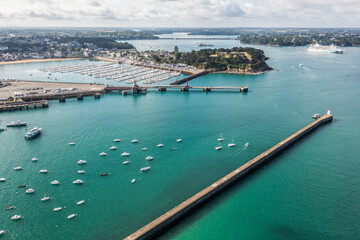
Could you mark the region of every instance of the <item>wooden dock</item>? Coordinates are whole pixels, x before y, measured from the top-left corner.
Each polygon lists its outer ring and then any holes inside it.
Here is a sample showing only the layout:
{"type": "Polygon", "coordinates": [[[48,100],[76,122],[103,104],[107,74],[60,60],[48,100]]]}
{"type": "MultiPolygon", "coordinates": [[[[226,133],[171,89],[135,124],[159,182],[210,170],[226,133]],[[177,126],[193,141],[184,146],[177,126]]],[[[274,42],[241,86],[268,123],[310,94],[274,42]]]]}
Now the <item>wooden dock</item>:
{"type": "Polygon", "coordinates": [[[260,166],[270,159],[278,154],[297,141],[304,136],[308,134],[323,124],[332,121],[334,115],[327,114],[308,125],[274,146],[251,160],[240,167],[196,194],[161,216],[129,236],[124,239],[127,240],[153,239],[193,210],[203,204],[209,199],[235,182],[260,166]]]}
{"type": "Polygon", "coordinates": [[[21,102],[5,103],[0,105],[0,112],[5,111],[13,111],[25,109],[34,108],[35,109],[39,107],[43,108],[47,108],[48,106],[48,101],[46,100],[41,100],[39,101],[35,101],[21,102]]]}

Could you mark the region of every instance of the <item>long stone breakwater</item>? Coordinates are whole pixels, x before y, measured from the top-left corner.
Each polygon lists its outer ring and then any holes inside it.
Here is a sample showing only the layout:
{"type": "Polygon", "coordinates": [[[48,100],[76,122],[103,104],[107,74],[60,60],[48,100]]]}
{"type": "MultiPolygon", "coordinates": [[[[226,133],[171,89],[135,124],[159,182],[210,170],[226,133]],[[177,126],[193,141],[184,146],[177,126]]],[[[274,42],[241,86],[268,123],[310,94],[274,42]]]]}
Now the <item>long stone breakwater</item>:
{"type": "Polygon", "coordinates": [[[245,176],[275,156],[280,153],[300,139],[313,131],[323,124],[332,121],[334,115],[326,114],[325,115],[293,134],[287,138],[243,165],[198,193],[188,199],[148,224],[124,239],[127,240],[137,240],[152,239],[160,234],[197,208],[204,204],[208,200],[241,178],[245,176]]]}

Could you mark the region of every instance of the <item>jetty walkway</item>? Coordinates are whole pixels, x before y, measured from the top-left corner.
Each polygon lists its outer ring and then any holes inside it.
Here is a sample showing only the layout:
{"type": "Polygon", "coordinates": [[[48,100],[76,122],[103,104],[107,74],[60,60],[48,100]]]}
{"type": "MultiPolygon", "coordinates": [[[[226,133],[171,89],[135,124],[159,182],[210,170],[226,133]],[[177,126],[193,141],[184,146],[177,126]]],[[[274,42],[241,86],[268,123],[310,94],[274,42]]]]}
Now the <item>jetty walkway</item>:
{"type": "Polygon", "coordinates": [[[281,152],[304,136],[310,133],[323,124],[332,121],[333,117],[330,113],[328,113],[290,136],[251,160],[232,172],[217,181],[172,209],[148,224],[124,239],[127,240],[153,239],[193,210],[203,204],[209,199],[224,189],[260,166],[281,152]]]}

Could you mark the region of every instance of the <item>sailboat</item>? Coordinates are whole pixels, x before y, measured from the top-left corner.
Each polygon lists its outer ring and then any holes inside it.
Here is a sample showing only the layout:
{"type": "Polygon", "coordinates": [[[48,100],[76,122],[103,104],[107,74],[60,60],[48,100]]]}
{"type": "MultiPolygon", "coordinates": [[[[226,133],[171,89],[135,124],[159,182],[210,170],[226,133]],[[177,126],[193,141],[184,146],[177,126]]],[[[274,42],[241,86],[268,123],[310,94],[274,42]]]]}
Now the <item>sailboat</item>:
{"type": "Polygon", "coordinates": [[[233,138],[232,143],[230,143],[229,142],[228,147],[233,147],[237,145],[234,143],[234,135],[233,138]]]}
{"type": "Polygon", "coordinates": [[[220,142],[223,141],[224,141],[224,139],[222,133],[221,133],[220,137],[216,140],[220,142]]]}
{"type": "Polygon", "coordinates": [[[215,147],[215,150],[221,150],[222,148],[222,147],[219,142],[219,146],[215,147]]]}
{"type": "Polygon", "coordinates": [[[150,164],[149,166],[148,161],[146,161],[146,166],[140,169],[141,172],[147,171],[151,169],[150,164]]]}

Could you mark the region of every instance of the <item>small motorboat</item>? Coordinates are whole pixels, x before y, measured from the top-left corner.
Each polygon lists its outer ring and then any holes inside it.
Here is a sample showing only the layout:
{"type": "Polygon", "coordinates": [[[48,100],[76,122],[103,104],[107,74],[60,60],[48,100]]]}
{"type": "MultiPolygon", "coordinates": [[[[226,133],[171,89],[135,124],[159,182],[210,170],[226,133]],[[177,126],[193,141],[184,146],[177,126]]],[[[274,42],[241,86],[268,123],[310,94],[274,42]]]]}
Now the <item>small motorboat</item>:
{"type": "Polygon", "coordinates": [[[31,194],[35,192],[35,190],[33,189],[28,189],[25,191],[27,194],[31,194]]]}
{"type": "Polygon", "coordinates": [[[15,215],[11,217],[11,220],[18,220],[22,218],[22,216],[20,215],[15,215]]]}
{"type": "Polygon", "coordinates": [[[172,147],[168,149],[172,150],[171,151],[178,149],[176,147],[172,147]]]}
{"type": "Polygon", "coordinates": [[[153,157],[152,156],[148,156],[144,159],[149,160],[153,160],[153,157]]]}
{"type": "Polygon", "coordinates": [[[109,174],[107,173],[101,173],[100,176],[107,176],[109,174]]]}
{"type": "Polygon", "coordinates": [[[6,178],[0,178],[0,182],[5,182],[6,180],[6,178]]]}
{"type": "Polygon", "coordinates": [[[133,179],[132,178],[131,183],[133,183],[137,180],[135,179],[133,179]]]}
{"type": "Polygon", "coordinates": [[[125,152],[120,155],[124,157],[131,155],[130,154],[130,153],[125,152]]]}
{"type": "Polygon", "coordinates": [[[86,161],[84,160],[80,160],[76,163],[80,165],[86,164],[86,161]]]}
{"type": "Polygon", "coordinates": [[[76,214],[72,214],[68,216],[67,215],[67,219],[71,219],[75,217],[76,216],[78,215],[76,214]]]}
{"type": "Polygon", "coordinates": [[[102,156],[106,156],[107,154],[104,152],[102,152],[98,155],[102,156]]]}
{"type": "Polygon", "coordinates": [[[141,151],[145,151],[149,149],[147,148],[142,148],[141,151]]]}
{"type": "Polygon", "coordinates": [[[217,150],[221,150],[222,148],[222,146],[218,146],[214,148],[217,150]]]}
{"type": "Polygon", "coordinates": [[[314,119],[318,119],[322,116],[321,115],[317,113],[313,115],[312,118],[314,119]]]}
{"type": "Polygon", "coordinates": [[[33,158],[30,160],[34,162],[38,161],[38,159],[34,157],[35,158],[33,158]]]}
{"type": "Polygon", "coordinates": [[[79,179],[78,179],[74,181],[73,180],[73,184],[82,184],[85,182],[79,179]]]}
{"type": "Polygon", "coordinates": [[[50,183],[53,185],[59,185],[61,183],[57,180],[55,180],[50,183]]]}
{"type": "Polygon", "coordinates": [[[82,200],[78,202],[75,204],[79,205],[83,204],[85,201],[86,200],[82,200]]]}
{"type": "Polygon", "coordinates": [[[247,147],[249,146],[249,143],[247,141],[244,146],[247,147]]]}
{"type": "Polygon", "coordinates": [[[48,170],[46,169],[42,169],[38,172],[43,173],[48,173],[48,170]]]}
{"type": "Polygon", "coordinates": [[[114,139],[113,142],[120,142],[120,139],[114,139]]]}
{"type": "Polygon", "coordinates": [[[17,171],[22,170],[22,167],[16,167],[13,169],[17,171]]]}
{"type": "Polygon", "coordinates": [[[59,207],[56,207],[58,208],[54,208],[53,211],[56,212],[61,210],[63,208],[59,207]]]}
{"type": "Polygon", "coordinates": [[[0,231],[0,236],[5,234],[6,232],[7,231],[1,230],[0,231]]]}
{"type": "Polygon", "coordinates": [[[227,145],[229,146],[227,147],[233,147],[237,145],[235,143],[231,143],[227,145]]]}
{"type": "Polygon", "coordinates": [[[129,161],[125,161],[121,163],[124,165],[129,164],[131,162],[129,161]]]}
{"type": "Polygon", "coordinates": [[[132,141],[131,139],[131,143],[138,143],[138,140],[137,139],[133,139],[132,141]]]}
{"type": "Polygon", "coordinates": [[[83,170],[78,170],[77,173],[80,174],[84,174],[87,173],[83,170]]]}
{"type": "Polygon", "coordinates": [[[11,206],[9,207],[5,207],[5,210],[10,210],[15,209],[15,206],[11,206]]]}
{"type": "Polygon", "coordinates": [[[110,146],[110,150],[116,150],[118,148],[116,146],[112,146],[111,148],[110,146]]]}
{"type": "Polygon", "coordinates": [[[40,199],[42,200],[40,201],[46,201],[50,200],[50,197],[44,197],[40,199]]]}
{"type": "Polygon", "coordinates": [[[159,147],[164,147],[164,144],[161,143],[156,146],[158,147],[161,148],[159,147]]]}
{"type": "Polygon", "coordinates": [[[25,185],[18,185],[18,188],[25,188],[27,186],[25,185]]]}
{"type": "Polygon", "coordinates": [[[177,139],[176,142],[182,142],[182,139],[177,139]]]}
{"type": "Polygon", "coordinates": [[[75,142],[70,142],[69,145],[75,145],[75,142]]]}
{"type": "Polygon", "coordinates": [[[302,67],[305,65],[302,63],[301,63],[297,66],[302,67]]]}

